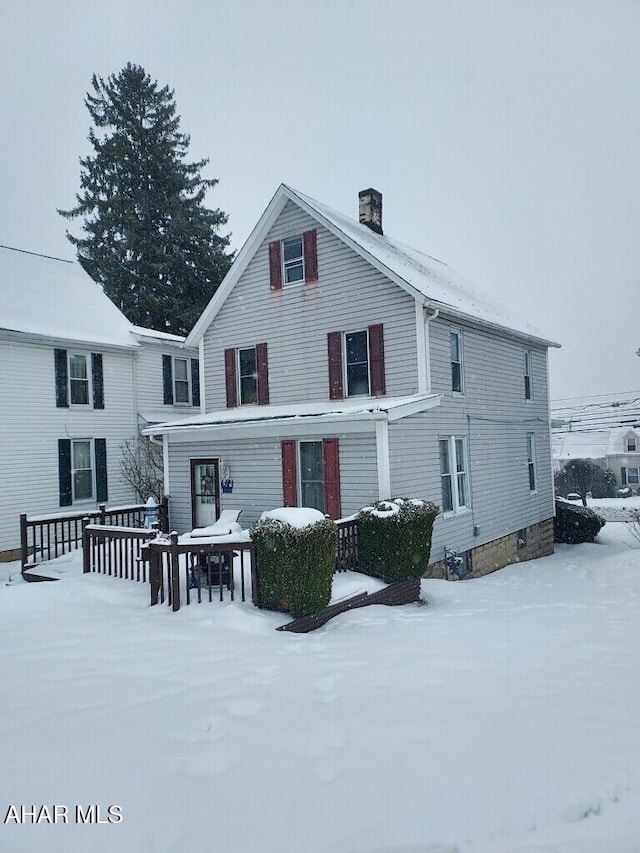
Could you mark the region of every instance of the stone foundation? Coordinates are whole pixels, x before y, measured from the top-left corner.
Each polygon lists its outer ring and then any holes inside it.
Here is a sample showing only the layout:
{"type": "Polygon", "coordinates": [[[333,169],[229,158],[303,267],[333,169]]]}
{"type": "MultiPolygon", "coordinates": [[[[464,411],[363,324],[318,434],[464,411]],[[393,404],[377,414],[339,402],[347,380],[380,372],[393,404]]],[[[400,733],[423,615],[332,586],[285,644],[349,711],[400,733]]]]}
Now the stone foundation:
{"type": "MultiPolygon", "coordinates": [[[[485,575],[513,563],[527,561],[554,553],[554,531],[553,526],[554,518],[524,528],[524,541],[520,530],[471,549],[471,572],[465,575],[465,579],[485,575]]],[[[456,575],[448,578],[444,560],[431,565],[423,577],[458,579],[456,575]]]]}

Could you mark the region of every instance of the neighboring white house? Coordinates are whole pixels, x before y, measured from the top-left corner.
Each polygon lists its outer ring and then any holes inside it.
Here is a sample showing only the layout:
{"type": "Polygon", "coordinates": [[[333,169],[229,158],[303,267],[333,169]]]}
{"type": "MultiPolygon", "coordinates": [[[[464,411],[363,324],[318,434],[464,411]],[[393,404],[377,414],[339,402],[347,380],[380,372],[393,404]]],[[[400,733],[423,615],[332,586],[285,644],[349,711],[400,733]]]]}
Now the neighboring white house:
{"type": "Polygon", "coordinates": [[[549,417],[547,351],[554,343],[465,285],[446,264],[385,237],[382,232],[382,196],[373,189],[360,192],[360,223],[288,187],[281,184],[217,292],[187,338],[187,345],[200,347],[201,414],[148,429],[147,434],[163,435],[172,527],[182,531],[210,520],[224,508],[241,509],[244,524],[255,521],[263,511],[283,504],[313,506],[336,518],[343,517],[378,499],[403,496],[430,499],[443,508],[435,526],[431,562],[443,560],[445,546],[463,555],[474,574],[491,570],[515,559],[527,559],[553,551],[553,493],[549,417]]]}
{"type": "Polygon", "coordinates": [[[571,460],[582,458],[591,459],[604,469],[612,469],[620,486],[629,486],[637,493],[640,489],[640,392],[624,392],[614,394],[552,402],[553,430],[552,434],[554,470],[559,471],[571,460]]]}
{"type": "Polygon", "coordinates": [[[184,339],[134,327],[77,264],[0,248],[0,559],[14,559],[20,543],[19,514],[58,514],[71,510],[94,509],[101,501],[114,505],[138,502],[120,476],[120,447],[125,440],[137,437],[139,427],[184,414],[200,404],[196,351],[184,349],[184,339]]]}

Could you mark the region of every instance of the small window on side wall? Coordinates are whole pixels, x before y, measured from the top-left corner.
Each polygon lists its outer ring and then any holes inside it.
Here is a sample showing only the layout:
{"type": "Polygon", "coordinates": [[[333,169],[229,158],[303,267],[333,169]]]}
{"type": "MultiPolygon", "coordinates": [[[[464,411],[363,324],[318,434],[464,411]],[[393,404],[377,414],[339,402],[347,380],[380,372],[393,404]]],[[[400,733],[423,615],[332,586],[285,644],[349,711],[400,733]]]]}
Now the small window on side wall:
{"type": "Polygon", "coordinates": [[[531,351],[524,351],[524,392],[525,400],[532,400],[532,356],[531,351]]]}
{"type": "Polygon", "coordinates": [[[462,334],[458,331],[450,331],[450,348],[451,370],[452,391],[458,393],[463,393],[463,373],[462,350],[462,334]]]}
{"type": "Polygon", "coordinates": [[[535,435],[532,433],[527,433],[527,465],[528,469],[529,491],[532,493],[536,491],[536,463],[535,440],[535,435]]]}

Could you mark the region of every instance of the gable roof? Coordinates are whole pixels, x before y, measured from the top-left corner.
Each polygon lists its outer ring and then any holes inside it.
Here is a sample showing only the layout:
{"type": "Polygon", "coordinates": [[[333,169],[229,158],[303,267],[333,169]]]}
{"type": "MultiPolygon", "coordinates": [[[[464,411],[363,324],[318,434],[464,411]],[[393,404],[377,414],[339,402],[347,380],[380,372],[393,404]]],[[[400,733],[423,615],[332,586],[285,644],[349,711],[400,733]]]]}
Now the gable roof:
{"type": "Polygon", "coordinates": [[[239,253],[232,267],[193,328],[186,341],[188,347],[197,344],[217,314],[229,293],[244,271],[287,202],[291,201],[344,242],[368,262],[412,296],[433,308],[439,308],[451,316],[490,328],[529,338],[545,346],[560,346],[545,338],[533,325],[519,318],[503,306],[472,288],[445,263],[382,235],[376,234],[368,227],[285,185],[281,184],[239,253]]]}
{"type": "Polygon", "coordinates": [[[47,338],[66,340],[81,343],[96,343],[129,348],[137,346],[131,334],[132,326],[122,313],[78,264],[3,248],[0,252],[0,329],[47,338]]]}

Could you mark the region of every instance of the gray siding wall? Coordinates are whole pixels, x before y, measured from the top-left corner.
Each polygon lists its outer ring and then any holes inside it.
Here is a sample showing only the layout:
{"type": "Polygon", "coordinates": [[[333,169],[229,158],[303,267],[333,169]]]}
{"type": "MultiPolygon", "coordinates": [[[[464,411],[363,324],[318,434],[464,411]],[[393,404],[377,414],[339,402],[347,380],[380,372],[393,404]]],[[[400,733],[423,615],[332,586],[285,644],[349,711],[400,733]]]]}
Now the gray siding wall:
{"type": "Polygon", "coordinates": [[[0,386],[0,543],[0,551],[19,548],[19,515],[23,512],[30,514],[57,514],[96,507],[95,502],[82,502],[69,507],[59,507],[58,454],[58,439],[106,438],[109,504],[115,505],[135,502],[133,494],[120,478],[120,444],[137,433],[133,389],[133,354],[129,352],[109,351],[98,347],[70,348],[74,352],[103,352],[104,410],[95,410],[91,407],[56,408],[54,372],[54,346],[0,341],[0,362],[3,368],[0,386]]]}
{"type": "Polygon", "coordinates": [[[384,323],[386,386],[388,396],[417,393],[415,301],[289,201],[205,335],[204,348],[207,412],[225,408],[224,349],[232,347],[250,347],[260,342],[268,343],[270,403],[281,404],[328,399],[327,333],[333,331],[359,331],[374,323],[384,323]],[[270,292],[268,246],[271,241],[297,235],[316,227],[319,280],[316,284],[289,286],[280,291],[270,292]]]}
{"type": "Polygon", "coordinates": [[[531,347],[517,341],[438,318],[430,327],[430,351],[433,392],[444,394],[441,405],[436,409],[392,424],[390,428],[390,449],[393,493],[428,499],[441,504],[438,437],[450,435],[466,436],[469,461],[469,484],[471,492],[471,511],[462,511],[457,515],[439,516],[434,531],[432,561],[441,559],[444,545],[461,552],[552,516],[554,512],[551,467],[547,393],[546,350],[531,347]],[[452,394],[449,340],[449,329],[463,331],[464,395],[452,394]],[[526,433],[534,433],[536,448],[536,493],[529,492],[526,433]],[[525,402],[523,365],[525,348],[532,352],[533,399],[525,402]],[[478,528],[478,535],[474,536],[474,526],[478,528]]]}
{"type": "MultiPolygon", "coordinates": [[[[263,511],[283,506],[281,446],[280,439],[252,439],[241,441],[171,443],[169,452],[170,506],[171,527],[181,533],[192,529],[190,482],[190,460],[196,458],[217,458],[230,469],[230,475],[234,482],[233,494],[221,494],[221,509],[239,509],[243,511],[240,520],[243,526],[247,527],[257,520],[263,511]]],[[[341,494],[343,515],[351,514],[377,498],[377,473],[374,435],[358,435],[339,436],[339,449],[342,490],[341,494]]]]}

